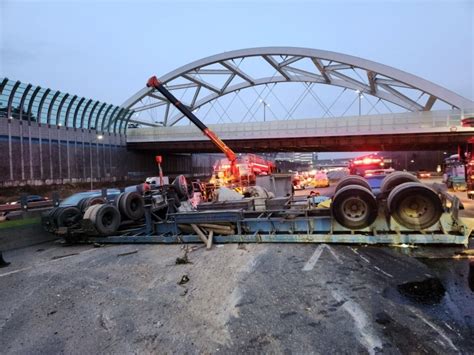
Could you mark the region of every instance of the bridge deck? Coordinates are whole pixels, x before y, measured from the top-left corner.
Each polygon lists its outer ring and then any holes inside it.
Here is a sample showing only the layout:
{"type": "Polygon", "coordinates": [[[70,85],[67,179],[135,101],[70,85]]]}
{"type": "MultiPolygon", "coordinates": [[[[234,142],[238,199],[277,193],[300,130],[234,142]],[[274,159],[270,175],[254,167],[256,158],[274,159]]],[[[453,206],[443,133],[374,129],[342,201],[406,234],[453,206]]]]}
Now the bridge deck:
{"type": "MultiPolygon", "coordinates": [[[[433,111],[334,118],[237,123],[209,125],[215,132],[234,149],[239,152],[254,151],[329,151],[370,150],[431,150],[456,148],[458,144],[463,144],[469,136],[474,135],[474,129],[461,126],[461,113],[454,111],[433,111]]],[[[216,150],[212,143],[193,125],[167,127],[131,129],[128,132],[127,143],[130,148],[159,150],[166,152],[212,152],[216,150]]]]}

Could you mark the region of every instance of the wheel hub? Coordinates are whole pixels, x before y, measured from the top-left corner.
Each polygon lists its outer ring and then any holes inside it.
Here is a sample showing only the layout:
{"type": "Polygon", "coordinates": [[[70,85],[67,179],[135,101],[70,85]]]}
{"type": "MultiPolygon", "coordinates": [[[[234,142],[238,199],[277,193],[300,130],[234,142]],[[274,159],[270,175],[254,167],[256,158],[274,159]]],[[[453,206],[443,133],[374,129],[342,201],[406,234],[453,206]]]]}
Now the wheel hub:
{"type": "Polygon", "coordinates": [[[345,217],[350,220],[359,220],[363,219],[366,215],[368,209],[366,204],[363,200],[356,198],[350,198],[345,201],[344,202],[342,206],[342,210],[345,217]]]}

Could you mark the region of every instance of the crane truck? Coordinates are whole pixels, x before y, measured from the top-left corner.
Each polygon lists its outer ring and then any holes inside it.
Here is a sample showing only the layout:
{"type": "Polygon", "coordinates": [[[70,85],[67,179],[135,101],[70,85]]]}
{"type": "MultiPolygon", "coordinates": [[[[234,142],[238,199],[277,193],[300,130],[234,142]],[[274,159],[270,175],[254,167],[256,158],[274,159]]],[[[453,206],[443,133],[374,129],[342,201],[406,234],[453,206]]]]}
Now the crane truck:
{"type": "Polygon", "coordinates": [[[274,171],[275,167],[273,163],[251,154],[240,157],[238,157],[232,149],[226,144],[208,127],[200,120],[198,119],[190,109],[176,98],[163,84],[155,75],[147,81],[147,87],[151,87],[155,89],[159,92],[185,116],[211,140],[217,148],[225,154],[226,158],[216,162],[213,169],[213,175],[210,182],[219,186],[226,186],[230,187],[251,185],[255,183],[255,177],[259,175],[269,175],[274,171]]]}

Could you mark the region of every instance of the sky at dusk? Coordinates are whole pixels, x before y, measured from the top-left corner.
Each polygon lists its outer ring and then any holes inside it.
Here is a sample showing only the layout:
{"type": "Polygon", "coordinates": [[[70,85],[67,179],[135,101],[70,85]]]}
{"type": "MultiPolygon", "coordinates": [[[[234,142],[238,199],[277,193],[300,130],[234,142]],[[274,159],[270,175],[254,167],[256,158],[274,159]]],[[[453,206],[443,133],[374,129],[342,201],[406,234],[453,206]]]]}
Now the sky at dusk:
{"type": "Polygon", "coordinates": [[[198,59],[230,50],[264,46],[282,46],[305,47],[345,53],[389,65],[432,81],[474,101],[474,1],[233,1],[44,1],[0,0],[0,76],[48,87],[119,105],[144,86],[149,75],[161,76],[178,67],[198,59]]]}

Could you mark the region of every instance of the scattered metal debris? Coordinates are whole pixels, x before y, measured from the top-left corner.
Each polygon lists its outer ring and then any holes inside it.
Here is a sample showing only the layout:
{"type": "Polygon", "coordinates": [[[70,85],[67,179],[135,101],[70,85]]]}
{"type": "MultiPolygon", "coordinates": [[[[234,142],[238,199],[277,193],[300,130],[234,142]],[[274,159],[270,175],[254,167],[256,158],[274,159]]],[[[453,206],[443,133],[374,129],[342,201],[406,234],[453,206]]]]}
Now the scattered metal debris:
{"type": "Polygon", "coordinates": [[[125,256],[138,253],[138,250],[133,250],[135,251],[128,252],[117,254],[117,257],[124,256],[125,256]]]}
{"type": "Polygon", "coordinates": [[[186,247],[183,257],[177,257],[175,263],[176,265],[187,264],[192,263],[189,261],[188,254],[188,250],[186,247]]]}
{"type": "Polygon", "coordinates": [[[178,284],[181,285],[185,284],[190,281],[189,276],[188,278],[188,274],[187,276],[186,274],[182,276],[180,282],[179,280],[178,284]]]}
{"type": "Polygon", "coordinates": [[[239,243],[237,247],[237,249],[246,250],[247,250],[246,248],[246,244],[243,243],[239,243]]]}
{"type": "Polygon", "coordinates": [[[72,254],[68,254],[55,256],[52,257],[51,260],[55,260],[68,257],[72,256],[79,255],[79,253],[70,253],[72,254]]]}

